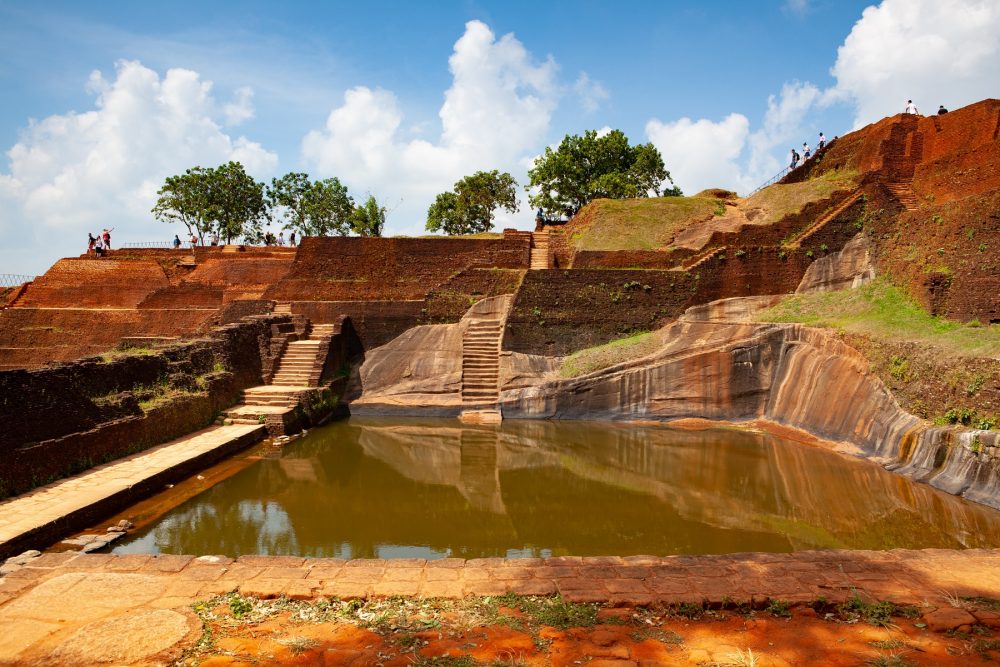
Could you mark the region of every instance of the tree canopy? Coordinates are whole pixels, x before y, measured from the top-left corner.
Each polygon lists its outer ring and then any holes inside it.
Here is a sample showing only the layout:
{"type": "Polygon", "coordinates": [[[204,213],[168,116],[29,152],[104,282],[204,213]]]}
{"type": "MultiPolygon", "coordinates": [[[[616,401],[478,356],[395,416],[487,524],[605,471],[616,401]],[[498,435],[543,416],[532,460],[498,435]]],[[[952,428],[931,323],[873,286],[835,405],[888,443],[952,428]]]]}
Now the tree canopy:
{"type": "Polygon", "coordinates": [[[308,174],[292,172],[279,179],[273,179],[267,190],[267,199],[272,210],[282,209],[284,220],[283,228],[296,230],[302,236],[326,236],[335,234],[345,236],[351,231],[352,217],[354,202],[348,193],[348,189],[336,177],[318,181],[310,182],[308,174]]]}
{"type": "Polygon", "coordinates": [[[456,182],[452,191],[439,194],[428,210],[426,226],[427,231],[442,231],[449,235],[471,234],[488,231],[493,228],[494,212],[500,207],[512,213],[518,212],[518,204],[516,192],[517,182],[509,173],[494,170],[489,172],[479,171],[456,182]]]}
{"type": "Polygon", "coordinates": [[[196,167],[186,170],[184,174],[168,177],[158,193],[158,200],[151,211],[157,219],[168,222],[182,222],[190,233],[201,238],[206,234],[216,232],[228,242],[237,236],[259,237],[261,233],[261,224],[267,217],[267,208],[264,198],[264,186],[246,173],[242,165],[237,162],[230,162],[215,168],[196,167]]]}
{"type": "Polygon", "coordinates": [[[567,135],[555,150],[548,146],[529,172],[530,188],[537,188],[537,193],[529,197],[530,204],[551,215],[560,215],[567,211],[574,213],[592,200],[600,198],[641,198],[653,193],[659,196],[661,183],[665,180],[672,181],[659,152],[651,143],[630,146],[628,139],[620,130],[613,130],[602,136],[592,129],[582,135],[567,135]]]}
{"type": "Polygon", "coordinates": [[[368,237],[381,237],[383,232],[386,218],[386,208],[379,205],[374,196],[370,195],[366,201],[355,208],[351,214],[351,226],[354,232],[361,236],[368,237]]]}

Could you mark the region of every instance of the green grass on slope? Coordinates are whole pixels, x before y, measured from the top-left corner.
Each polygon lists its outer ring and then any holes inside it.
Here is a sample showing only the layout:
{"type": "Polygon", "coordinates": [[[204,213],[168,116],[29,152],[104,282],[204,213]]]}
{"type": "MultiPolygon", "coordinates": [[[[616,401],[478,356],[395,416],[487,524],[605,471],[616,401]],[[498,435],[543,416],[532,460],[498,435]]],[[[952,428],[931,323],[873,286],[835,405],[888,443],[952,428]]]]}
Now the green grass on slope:
{"type": "Polygon", "coordinates": [[[798,213],[809,203],[829,197],[838,190],[847,190],[857,186],[858,176],[856,171],[837,170],[827,172],[818,177],[798,183],[772,185],[745,200],[744,205],[745,209],[759,208],[763,210],[763,215],[753,220],[753,224],[771,224],[790,214],[798,213]]]}
{"type": "Polygon", "coordinates": [[[870,334],[882,338],[930,343],[949,352],[965,356],[1000,357],[1000,325],[963,324],[931,315],[910,297],[905,291],[880,280],[856,289],[787,296],[772,308],[760,313],[758,320],[775,322],[795,322],[853,332],[870,334]]]}
{"type": "Polygon", "coordinates": [[[676,234],[696,220],[701,220],[712,216],[720,208],[720,201],[714,198],[696,197],[664,197],[660,198],[616,200],[603,199],[592,202],[589,221],[579,229],[575,230],[571,240],[578,250],[618,251],[623,250],[650,250],[667,245],[676,234]]]}
{"type": "Polygon", "coordinates": [[[567,378],[577,377],[627,361],[645,356],[654,353],[661,345],[660,336],[654,332],[647,332],[612,341],[598,346],[578,351],[566,358],[560,370],[560,376],[567,378]]]}

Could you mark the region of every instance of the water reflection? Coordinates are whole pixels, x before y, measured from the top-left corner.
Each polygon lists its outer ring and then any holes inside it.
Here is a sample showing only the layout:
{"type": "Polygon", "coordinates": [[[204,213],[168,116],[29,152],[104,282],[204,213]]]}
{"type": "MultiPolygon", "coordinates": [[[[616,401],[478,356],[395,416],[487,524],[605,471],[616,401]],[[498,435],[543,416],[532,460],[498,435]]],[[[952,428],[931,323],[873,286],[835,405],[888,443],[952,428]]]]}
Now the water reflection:
{"type": "Polygon", "coordinates": [[[867,462],[850,460],[828,451],[761,434],[725,429],[692,432],[651,425],[616,423],[506,421],[500,428],[464,426],[452,420],[350,419],[317,430],[286,448],[279,458],[262,460],[171,511],[154,525],[130,537],[116,552],[208,553],[234,555],[258,553],[337,557],[391,557],[680,554],[843,548],[991,547],[1000,545],[1000,513],[911,482],[867,462]]]}

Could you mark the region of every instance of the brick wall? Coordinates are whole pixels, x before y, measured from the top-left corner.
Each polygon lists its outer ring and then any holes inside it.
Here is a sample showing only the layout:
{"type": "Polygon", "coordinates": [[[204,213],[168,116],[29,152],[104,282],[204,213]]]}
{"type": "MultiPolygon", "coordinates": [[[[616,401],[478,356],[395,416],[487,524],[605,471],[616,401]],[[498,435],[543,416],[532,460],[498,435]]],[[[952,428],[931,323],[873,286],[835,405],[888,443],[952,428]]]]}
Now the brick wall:
{"type": "Polygon", "coordinates": [[[508,239],[427,238],[420,239],[339,237],[304,239],[294,264],[286,277],[265,292],[264,298],[279,301],[333,301],[408,300],[423,299],[428,292],[461,271],[475,266],[516,269],[527,269],[530,257],[530,240],[519,235],[508,239]]]}
{"type": "Polygon", "coordinates": [[[18,304],[24,307],[70,308],[91,307],[131,308],[137,306],[149,293],[170,284],[164,269],[156,262],[151,260],[120,260],[109,259],[63,259],[58,261],[43,275],[34,280],[18,304]]]}
{"type": "Polygon", "coordinates": [[[419,323],[420,319],[426,315],[426,302],[422,300],[412,301],[343,301],[339,302],[325,301],[314,302],[308,301],[296,301],[291,304],[293,314],[304,316],[314,323],[336,323],[343,317],[349,317],[358,336],[366,350],[385,344],[409,328],[419,323]]]}
{"type": "Polygon", "coordinates": [[[598,345],[635,332],[652,330],[664,325],[681,313],[697,290],[697,284],[693,277],[681,272],[626,270],[566,269],[528,271],[513,303],[503,341],[503,350],[554,356],[567,354],[582,348],[598,345]]]}

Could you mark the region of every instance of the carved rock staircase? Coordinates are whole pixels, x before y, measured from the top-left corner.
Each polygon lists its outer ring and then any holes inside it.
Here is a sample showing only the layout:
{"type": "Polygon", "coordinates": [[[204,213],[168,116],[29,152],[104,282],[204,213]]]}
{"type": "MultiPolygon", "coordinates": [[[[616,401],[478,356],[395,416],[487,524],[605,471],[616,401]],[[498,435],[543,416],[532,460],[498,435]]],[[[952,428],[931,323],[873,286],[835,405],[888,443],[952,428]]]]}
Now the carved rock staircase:
{"type": "Polygon", "coordinates": [[[499,355],[502,332],[502,323],[499,318],[473,320],[468,326],[463,338],[462,399],[464,409],[496,406],[499,396],[498,388],[499,380],[499,355]]]}
{"type": "Polygon", "coordinates": [[[918,209],[919,203],[916,195],[913,190],[909,182],[894,182],[892,183],[885,183],[885,186],[907,211],[914,211],[918,209]]]}
{"type": "Polygon", "coordinates": [[[549,261],[549,231],[532,232],[530,260],[530,269],[535,270],[542,270],[550,268],[549,261]]]}
{"type": "Polygon", "coordinates": [[[792,242],[788,245],[791,247],[798,247],[805,241],[823,228],[831,221],[860,199],[864,193],[859,191],[849,196],[832,210],[820,217],[792,242]]]}

